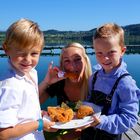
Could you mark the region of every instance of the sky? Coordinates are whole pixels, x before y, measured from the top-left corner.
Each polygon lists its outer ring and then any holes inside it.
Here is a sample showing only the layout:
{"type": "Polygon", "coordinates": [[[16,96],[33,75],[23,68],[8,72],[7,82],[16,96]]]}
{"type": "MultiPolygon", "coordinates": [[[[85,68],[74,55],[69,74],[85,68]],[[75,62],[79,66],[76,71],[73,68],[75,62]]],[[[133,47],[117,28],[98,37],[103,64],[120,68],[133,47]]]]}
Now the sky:
{"type": "Polygon", "coordinates": [[[0,0],[0,31],[6,31],[9,26],[14,22],[22,18],[26,18],[34,21],[38,23],[41,29],[41,30],[45,31],[48,30],[53,29],[61,31],[86,31],[100,26],[103,24],[110,22],[114,22],[120,25],[120,26],[124,26],[132,24],[136,24],[140,23],[140,0],[0,0]]]}

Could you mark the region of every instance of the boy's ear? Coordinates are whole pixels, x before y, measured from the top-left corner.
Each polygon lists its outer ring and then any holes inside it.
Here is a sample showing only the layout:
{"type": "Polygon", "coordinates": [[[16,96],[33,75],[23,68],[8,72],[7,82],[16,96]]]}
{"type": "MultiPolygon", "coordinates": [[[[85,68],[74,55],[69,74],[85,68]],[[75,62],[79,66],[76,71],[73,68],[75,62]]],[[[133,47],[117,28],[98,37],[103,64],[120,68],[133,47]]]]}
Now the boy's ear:
{"type": "Polygon", "coordinates": [[[123,55],[126,51],[126,46],[123,46],[122,49],[122,53],[123,55]]]}
{"type": "Polygon", "coordinates": [[[3,49],[8,56],[8,51],[7,47],[5,43],[3,43],[2,46],[3,49]]]}

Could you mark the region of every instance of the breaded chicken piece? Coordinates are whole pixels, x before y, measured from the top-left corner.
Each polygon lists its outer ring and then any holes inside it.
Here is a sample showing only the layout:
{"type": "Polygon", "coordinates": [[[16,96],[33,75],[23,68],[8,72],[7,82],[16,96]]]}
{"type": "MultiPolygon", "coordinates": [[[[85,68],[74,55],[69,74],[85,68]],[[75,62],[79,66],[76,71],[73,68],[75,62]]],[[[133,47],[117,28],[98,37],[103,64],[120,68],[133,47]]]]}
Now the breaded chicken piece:
{"type": "Polygon", "coordinates": [[[81,119],[85,117],[93,114],[94,112],[93,108],[89,106],[85,105],[81,105],[78,110],[76,115],[78,119],[81,119]]]}
{"type": "Polygon", "coordinates": [[[73,80],[77,80],[79,76],[78,73],[74,73],[68,72],[67,74],[66,72],[64,76],[68,78],[73,80]]]}
{"type": "Polygon", "coordinates": [[[74,115],[74,113],[72,109],[70,108],[55,107],[48,107],[48,113],[51,119],[51,121],[58,122],[64,122],[62,123],[68,122],[73,119],[74,115]]]}

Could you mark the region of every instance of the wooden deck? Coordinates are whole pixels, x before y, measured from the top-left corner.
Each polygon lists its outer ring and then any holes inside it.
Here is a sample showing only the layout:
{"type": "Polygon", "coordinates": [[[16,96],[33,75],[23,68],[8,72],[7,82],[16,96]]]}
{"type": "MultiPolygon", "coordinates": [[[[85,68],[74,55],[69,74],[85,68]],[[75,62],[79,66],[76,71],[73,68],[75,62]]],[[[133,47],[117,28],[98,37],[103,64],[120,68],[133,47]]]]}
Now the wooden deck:
{"type": "Polygon", "coordinates": [[[127,132],[123,134],[123,136],[122,140],[140,140],[140,116],[139,114],[139,119],[137,124],[131,129],[127,131],[127,132]]]}
{"type": "MultiPolygon", "coordinates": [[[[47,46],[46,48],[45,46],[41,54],[42,55],[52,55],[50,56],[56,55],[60,55],[61,49],[64,47],[62,46],[47,46]]],[[[130,54],[131,53],[135,54],[136,53],[140,54],[140,45],[127,45],[127,47],[126,54],[130,54]]],[[[87,54],[90,55],[96,54],[95,53],[95,52],[93,48],[93,46],[87,45],[89,46],[84,46],[85,49],[87,54]]],[[[1,46],[0,47],[0,57],[5,57],[6,55],[3,50],[1,46]]]]}

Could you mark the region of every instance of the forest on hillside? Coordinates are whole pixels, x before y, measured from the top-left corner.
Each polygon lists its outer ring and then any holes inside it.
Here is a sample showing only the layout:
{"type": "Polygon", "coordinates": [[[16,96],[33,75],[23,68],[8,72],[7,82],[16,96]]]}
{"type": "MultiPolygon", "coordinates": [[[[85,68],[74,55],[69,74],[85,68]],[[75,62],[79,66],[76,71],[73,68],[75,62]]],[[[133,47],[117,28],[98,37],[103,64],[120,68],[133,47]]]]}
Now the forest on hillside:
{"type": "MultiPolygon", "coordinates": [[[[60,45],[64,45],[70,42],[75,42],[73,41],[79,42],[86,45],[91,45],[92,43],[92,39],[95,32],[96,28],[95,28],[88,31],[65,31],[51,30],[43,31],[44,33],[45,40],[45,44],[51,46],[60,45]]],[[[139,45],[140,43],[140,24],[131,24],[133,25],[128,25],[123,27],[123,28],[125,32],[125,44],[128,45],[139,45]]],[[[1,45],[5,37],[5,31],[0,31],[0,45],[1,45]]]]}

